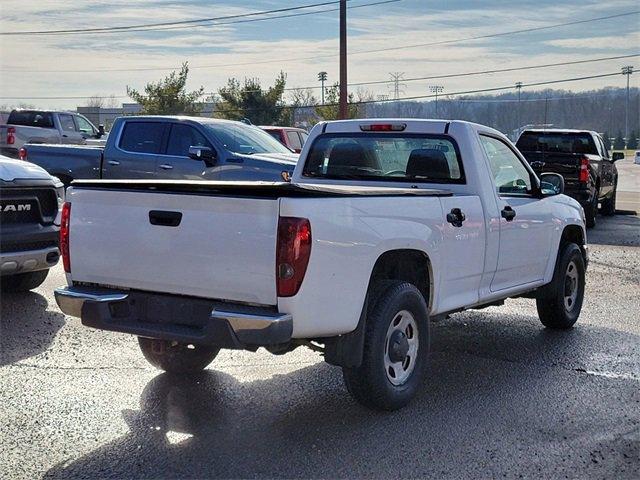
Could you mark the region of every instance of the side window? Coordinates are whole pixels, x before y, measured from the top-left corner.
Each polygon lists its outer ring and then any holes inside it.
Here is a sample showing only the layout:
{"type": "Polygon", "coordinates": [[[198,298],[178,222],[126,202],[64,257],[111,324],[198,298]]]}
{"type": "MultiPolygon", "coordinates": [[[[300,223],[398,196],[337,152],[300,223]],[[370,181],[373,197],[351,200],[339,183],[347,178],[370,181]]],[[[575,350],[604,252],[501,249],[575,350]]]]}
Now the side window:
{"type": "Polygon", "coordinates": [[[492,137],[481,135],[480,140],[487,156],[498,194],[523,194],[530,193],[532,189],[532,183],[530,174],[522,162],[507,144],[500,140],[492,137]]]}
{"type": "Polygon", "coordinates": [[[609,153],[603,141],[600,137],[597,137],[598,143],[600,147],[602,154],[603,157],[607,159],[611,158],[610,157],[609,153]]]}
{"type": "Polygon", "coordinates": [[[120,143],[120,148],[130,152],[155,154],[160,153],[161,145],[165,124],[158,122],[143,122],[129,121],[125,124],[120,143]]]}
{"type": "Polygon", "coordinates": [[[63,131],[71,132],[75,132],[77,130],[76,129],[72,115],[66,114],[60,114],[59,117],[60,124],[63,131]]]}
{"type": "Polygon", "coordinates": [[[302,147],[301,141],[297,131],[287,131],[286,133],[288,141],[290,147],[294,149],[301,149],[302,147]]]}
{"type": "Polygon", "coordinates": [[[95,133],[93,128],[91,124],[84,118],[76,115],[75,119],[78,126],[78,130],[83,133],[89,134],[93,134],[95,133]]]}
{"type": "Polygon", "coordinates": [[[188,125],[178,124],[173,124],[171,128],[166,154],[169,155],[188,157],[189,149],[190,146],[210,146],[210,145],[206,138],[194,128],[188,125]]]}
{"type": "Polygon", "coordinates": [[[302,146],[303,144],[303,147],[306,142],[308,137],[308,134],[304,132],[300,132],[302,146]]]}

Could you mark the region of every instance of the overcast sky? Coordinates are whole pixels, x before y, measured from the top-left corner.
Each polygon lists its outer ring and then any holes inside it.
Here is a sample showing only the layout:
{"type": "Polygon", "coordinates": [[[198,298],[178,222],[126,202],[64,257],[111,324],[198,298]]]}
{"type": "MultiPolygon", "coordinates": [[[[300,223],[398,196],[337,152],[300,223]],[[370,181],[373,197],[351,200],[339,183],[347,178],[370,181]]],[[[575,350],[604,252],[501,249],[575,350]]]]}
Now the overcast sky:
{"type": "MultiPolygon", "coordinates": [[[[317,72],[327,70],[330,83],[338,79],[338,14],[334,11],[312,15],[263,21],[150,32],[52,36],[0,36],[0,97],[22,97],[18,99],[0,98],[0,104],[14,104],[23,101],[43,107],[76,107],[86,100],[40,100],[27,97],[114,95],[126,102],[126,85],[141,89],[146,82],[159,79],[186,60],[192,68],[188,87],[215,91],[230,77],[258,77],[267,86],[281,69],[287,73],[289,87],[318,85],[317,72]],[[126,71],[126,69],[159,68],[151,71],[126,71]]],[[[348,10],[349,39],[349,82],[359,82],[388,79],[390,72],[404,72],[406,78],[640,53],[640,14],[527,33],[432,46],[399,49],[373,53],[356,53],[360,51],[443,41],[575,21],[639,10],[638,0],[506,1],[451,0],[447,1],[405,0],[381,5],[348,10]]],[[[268,0],[213,1],[209,0],[118,0],[107,2],[92,0],[2,0],[0,7],[0,32],[130,25],[230,15],[315,3],[321,0],[300,0],[296,2],[268,0]]],[[[559,79],[614,72],[626,64],[640,66],[637,58],[496,74],[406,83],[403,96],[428,94],[428,86],[437,82],[449,92],[559,79]]],[[[553,86],[578,91],[625,84],[624,76],[572,82],[553,86]]],[[[375,95],[391,93],[386,84],[368,87],[375,95]]],[[[351,0],[349,6],[368,4],[377,0],[351,0]]],[[[640,85],[640,72],[632,77],[632,85],[640,85]]]]}

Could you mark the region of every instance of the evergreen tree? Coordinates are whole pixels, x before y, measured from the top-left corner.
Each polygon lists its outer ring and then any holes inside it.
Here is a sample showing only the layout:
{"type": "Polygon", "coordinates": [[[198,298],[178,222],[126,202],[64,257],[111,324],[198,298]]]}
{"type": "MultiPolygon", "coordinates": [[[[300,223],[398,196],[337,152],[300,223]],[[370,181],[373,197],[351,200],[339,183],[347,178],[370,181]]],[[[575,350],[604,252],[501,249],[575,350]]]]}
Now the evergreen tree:
{"type": "Polygon", "coordinates": [[[179,114],[196,115],[199,113],[200,109],[198,102],[204,93],[203,86],[192,92],[187,92],[185,88],[189,70],[187,62],[184,62],[179,73],[174,71],[162,80],[158,81],[157,83],[151,82],[146,85],[143,94],[134,89],[127,86],[127,94],[135,101],[142,106],[142,113],[152,115],[175,115],[179,114]]]}
{"type": "Polygon", "coordinates": [[[602,138],[603,140],[603,142],[607,150],[611,150],[611,146],[612,147],[610,135],[608,131],[605,131],[602,138]]]}
{"type": "Polygon", "coordinates": [[[627,149],[629,149],[634,150],[638,148],[638,144],[637,131],[635,130],[631,130],[629,134],[629,138],[627,140],[627,149]]]}
{"type": "Polygon", "coordinates": [[[237,78],[229,78],[226,86],[219,89],[218,94],[220,100],[215,104],[214,117],[235,120],[249,119],[254,125],[279,125],[286,121],[288,116],[284,104],[283,95],[286,83],[286,75],[281,71],[273,86],[266,89],[262,88],[259,79],[245,79],[242,84],[237,78]]]}

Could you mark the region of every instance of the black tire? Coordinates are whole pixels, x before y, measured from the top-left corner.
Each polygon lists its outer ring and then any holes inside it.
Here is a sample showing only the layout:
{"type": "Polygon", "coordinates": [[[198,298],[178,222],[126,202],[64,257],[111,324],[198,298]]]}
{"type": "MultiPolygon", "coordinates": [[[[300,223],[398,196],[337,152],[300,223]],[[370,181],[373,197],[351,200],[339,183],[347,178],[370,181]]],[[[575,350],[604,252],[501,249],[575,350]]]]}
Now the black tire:
{"type": "Polygon", "coordinates": [[[199,372],[206,368],[214,359],[217,355],[220,349],[212,346],[194,345],[142,337],[138,337],[139,346],[146,360],[152,365],[159,369],[172,373],[179,373],[183,374],[199,372]]]}
{"type": "Polygon", "coordinates": [[[385,288],[380,289],[375,285],[371,292],[378,292],[372,299],[373,307],[368,310],[365,333],[363,357],[361,365],[355,368],[343,367],[343,377],[349,393],[360,403],[370,408],[390,411],[399,409],[408,404],[414,396],[424,380],[429,348],[429,323],[427,307],[424,297],[414,285],[399,281],[385,282],[385,288]],[[404,353],[404,360],[397,360],[396,367],[387,367],[385,361],[403,357],[404,353]],[[409,322],[404,330],[404,339],[401,326],[405,321],[409,322]],[[412,348],[410,342],[415,346],[414,357],[410,358],[412,348]]]}
{"type": "Polygon", "coordinates": [[[574,242],[561,245],[552,281],[540,291],[536,299],[537,309],[540,320],[545,327],[556,329],[567,329],[572,327],[578,319],[583,302],[585,283],[585,264],[581,249],[574,242]],[[572,294],[575,287],[575,298],[572,294]]]}
{"type": "Polygon", "coordinates": [[[605,216],[611,216],[615,215],[616,204],[617,190],[617,185],[615,185],[611,196],[602,202],[602,206],[601,211],[605,216]]]}
{"type": "Polygon", "coordinates": [[[599,192],[596,190],[590,204],[584,207],[586,228],[591,228],[595,227],[596,223],[596,218],[598,210],[598,202],[599,192]]]}
{"type": "Polygon", "coordinates": [[[37,271],[5,276],[4,275],[0,281],[1,291],[6,292],[23,292],[31,290],[41,285],[45,280],[48,274],[49,269],[37,271]]]}

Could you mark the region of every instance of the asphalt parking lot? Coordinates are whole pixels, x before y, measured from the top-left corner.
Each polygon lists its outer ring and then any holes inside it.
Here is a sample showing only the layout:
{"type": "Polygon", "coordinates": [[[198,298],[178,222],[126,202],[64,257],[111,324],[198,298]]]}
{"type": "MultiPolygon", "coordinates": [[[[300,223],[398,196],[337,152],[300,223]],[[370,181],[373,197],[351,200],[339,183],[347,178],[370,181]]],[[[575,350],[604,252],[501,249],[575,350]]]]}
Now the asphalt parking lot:
{"type": "Polygon", "coordinates": [[[376,413],[360,407],[347,395],[339,369],[324,364],[319,354],[301,349],[281,357],[265,353],[223,352],[203,374],[195,378],[174,378],[147,365],[133,337],[90,330],[59,312],[51,291],[65,281],[60,265],[54,269],[43,286],[28,294],[2,295],[0,336],[0,463],[3,479],[57,478],[354,477],[462,477],[639,478],[640,470],[640,216],[640,168],[627,160],[618,164],[621,171],[618,200],[619,216],[598,219],[598,226],[589,232],[591,258],[584,309],[576,329],[563,332],[546,331],[538,321],[533,300],[509,300],[504,306],[460,314],[432,325],[433,340],[428,382],[412,405],[395,413],[376,413]]]}

